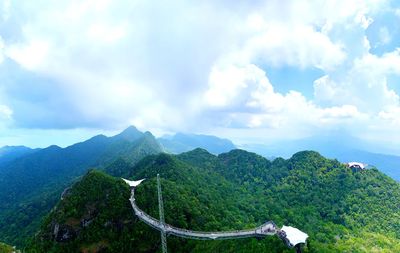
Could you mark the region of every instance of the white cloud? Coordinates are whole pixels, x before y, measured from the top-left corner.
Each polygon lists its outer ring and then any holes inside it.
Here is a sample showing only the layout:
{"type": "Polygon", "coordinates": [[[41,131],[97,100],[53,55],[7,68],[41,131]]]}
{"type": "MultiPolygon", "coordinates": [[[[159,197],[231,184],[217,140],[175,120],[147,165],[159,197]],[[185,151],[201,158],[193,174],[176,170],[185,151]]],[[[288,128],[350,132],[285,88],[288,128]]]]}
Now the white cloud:
{"type": "MultiPolygon", "coordinates": [[[[156,3],[152,1],[81,1],[14,2],[8,17],[15,33],[0,33],[4,40],[3,46],[6,59],[3,64],[4,79],[0,86],[7,105],[12,108],[12,116],[17,126],[33,128],[70,128],[81,127],[114,129],[123,127],[130,123],[146,129],[159,129],[166,131],[206,131],[215,127],[266,129],[278,137],[294,137],[340,127],[352,131],[354,121],[378,128],[398,115],[399,97],[387,84],[387,74],[400,75],[399,50],[378,57],[369,53],[370,47],[365,31],[372,23],[375,15],[388,8],[387,1],[294,1],[220,2],[210,1],[194,2],[170,1],[166,3],[156,3]],[[265,65],[269,68],[282,68],[289,67],[303,71],[318,68],[325,75],[314,82],[315,98],[307,97],[292,83],[293,90],[284,94],[277,92],[264,69],[265,65]]],[[[2,45],[0,40],[0,62],[2,45]]]]}
{"type": "Polygon", "coordinates": [[[381,75],[394,73],[396,74],[400,74],[400,49],[396,49],[393,51],[385,54],[380,57],[372,54],[366,54],[363,58],[355,60],[355,68],[365,70],[371,73],[376,75],[381,73],[381,75]]]}
{"type": "Polygon", "coordinates": [[[385,123],[387,123],[395,125],[396,127],[400,127],[400,106],[395,107],[395,106],[387,108],[385,111],[378,112],[380,113],[378,115],[380,119],[384,120],[385,123]]]}
{"type": "Polygon", "coordinates": [[[40,69],[44,69],[48,67],[49,56],[50,46],[46,40],[36,39],[28,42],[30,44],[22,44],[24,45],[19,44],[13,45],[7,48],[6,53],[7,56],[17,62],[25,68],[31,71],[35,71],[40,69]]]}
{"type": "Polygon", "coordinates": [[[0,64],[3,62],[4,58],[4,51],[3,53],[4,49],[4,42],[1,36],[0,37],[0,64]]]}
{"type": "Polygon", "coordinates": [[[1,105],[0,103],[0,119],[3,120],[10,120],[12,117],[13,112],[12,111],[10,108],[5,105],[1,105]]]}
{"type": "MultiPolygon", "coordinates": [[[[338,84],[327,75],[315,82],[315,89],[316,101],[308,99],[299,92],[293,91],[283,94],[274,91],[273,86],[268,79],[267,74],[254,63],[272,66],[292,66],[298,68],[319,68],[335,77],[342,65],[352,62],[355,58],[348,58],[346,51],[351,52],[353,40],[345,41],[330,38],[331,33],[337,33],[333,38],[340,37],[340,33],[352,34],[354,30],[365,31],[372,21],[367,15],[369,8],[361,4],[347,6],[346,11],[343,15],[323,15],[325,8],[321,8],[321,12],[313,12],[317,9],[308,9],[309,5],[303,3],[295,10],[305,15],[289,16],[277,17],[272,14],[273,19],[262,10],[258,13],[250,15],[242,25],[242,30],[246,31],[245,36],[238,45],[229,47],[228,51],[221,55],[213,66],[209,79],[208,88],[205,94],[205,100],[213,109],[221,114],[220,125],[236,127],[267,128],[282,129],[281,135],[289,129],[293,130],[294,125],[311,132],[323,128],[328,129],[340,126],[345,127],[351,123],[357,121],[364,122],[369,118],[367,114],[360,111],[358,107],[366,104],[355,104],[352,98],[361,99],[353,91],[349,92],[345,86],[338,84]],[[344,29],[333,31],[335,26],[349,26],[344,29]],[[339,102],[335,99],[338,95],[343,98],[339,102]],[[321,101],[330,101],[322,104],[321,101]],[[317,28],[322,25],[321,30],[317,28]]],[[[369,51],[369,44],[364,35],[359,38],[364,49],[360,54],[369,51]]],[[[330,10],[338,6],[331,5],[330,10]]]]}
{"type": "Polygon", "coordinates": [[[342,49],[342,45],[333,43],[325,34],[315,31],[314,27],[310,25],[289,25],[282,23],[272,23],[268,21],[264,21],[263,27],[257,31],[256,35],[252,36],[245,45],[244,50],[249,56],[250,60],[254,60],[260,58],[265,62],[271,65],[276,66],[288,65],[302,68],[313,67],[324,69],[330,69],[338,65],[344,60],[346,56],[342,49]]]}
{"type": "MultiPolygon", "coordinates": [[[[146,122],[146,127],[161,127],[180,128],[186,118],[190,118],[196,106],[193,97],[207,78],[208,72],[221,44],[218,38],[226,35],[221,26],[214,24],[214,18],[222,14],[217,10],[209,9],[208,4],[192,6],[184,4],[171,3],[159,4],[157,8],[152,4],[145,1],[132,2],[94,1],[50,2],[44,8],[27,2],[20,3],[18,7],[29,13],[28,22],[21,24],[22,37],[8,41],[5,46],[6,55],[27,71],[32,72],[46,83],[49,79],[53,84],[44,89],[38,87],[45,86],[36,80],[23,90],[23,84],[2,84],[5,91],[10,92],[19,88],[23,94],[44,92],[39,96],[44,97],[39,103],[28,95],[22,101],[11,98],[14,104],[27,104],[23,108],[16,106],[17,115],[24,113],[29,115],[19,117],[21,126],[30,127],[48,127],[70,127],[71,113],[75,118],[77,126],[107,125],[111,127],[120,127],[135,121],[146,122]],[[49,98],[55,93],[63,97],[57,101],[49,98]],[[38,109],[35,113],[26,111],[29,107],[38,109]],[[203,43],[213,41],[212,46],[206,47],[203,43]],[[37,112],[46,110],[55,111],[47,114],[37,112]],[[71,110],[70,115],[65,115],[62,110],[71,110]],[[186,93],[176,99],[179,92],[186,93]],[[209,17],[204,17],[207,8],[209,17]],[[47,101],[53,101],[51,105],[47,101]]],[[[229,21],[229,17],[224,20],[229,21]]]]}
{"type": "Polygon", "coordinates": [[[382,27],[379,29],[379,33],[380,43],[383,45],[385,45],[391,42],[392,39],[388,29],[387,27],[382,27]]]}
{"type": "Polygon", "coordinates": [[[364,120],[367,116],[359,112],[356,106],[352,105],[342,105],[344,106],[336,107],[329,107],[321,110],[320,114],[322,119],[322,121],[327,122],[332,120],[332,121],[340,119],[356,119],[356,118],[360,119],[364,118],[364,120]]]}
{"type": "Polygon", "coordinates": [[[210,76],[209,88],[205,94],[205,103],[219,113],[221,125],[225,127],[262,128],[282,129],[283,132],[295,126],[303,126],[297,132],[303,135],[320,128],[328,129],[348,122],[361,121],[365,120],[367,116],[358,111],[357,107],[353,105],[345,104],[341,106],[336,106],[323,108],[306,99],[301,93],[292,90],[285,95],[275,92],[264,71],[254,65],[250,64],[251,65],[239,66],[232,65],[215,67],[210,76]],[[301,132],[303,127],[306,127],[306,132],[301,132]]]}
{"type": "Polygon", "coordinates": [[[0,9],[2,16],[3,21],[5,21],[9,18],[10,14],[11,2],[11,0],[3,0],[2,3],[2,7],[1,5],[0,9]]]}
{"type": "Polygon", "coordinates": [[[400,58],[399,49],[390,53],[385,54],[380,57],[368,53],[361,58],[354,60],[352,67],[339,75],[337,73],[330,76],[327,75],[315,81],[314,84],[315,97],[320,102],[336,105],[346,103],[351,104],[371,113],[377,113],[382,109],[387,107],[399,105],[399,97],[394,90],[390,89],[387,84],[387,75],[394,74],[400,75],[400,58]]]}

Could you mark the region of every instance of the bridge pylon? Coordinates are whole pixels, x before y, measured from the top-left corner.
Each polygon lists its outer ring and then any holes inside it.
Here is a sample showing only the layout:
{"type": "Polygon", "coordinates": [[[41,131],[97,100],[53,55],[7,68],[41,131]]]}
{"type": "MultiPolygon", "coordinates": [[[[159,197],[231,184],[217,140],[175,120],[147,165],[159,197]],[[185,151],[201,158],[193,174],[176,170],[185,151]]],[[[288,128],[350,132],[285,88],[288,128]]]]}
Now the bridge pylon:
{"type": "Polygon", "coordinates": [[[161,231],[161,241],[162,251],[163,253],[167,253],[167,242],[165,228],[164,206],[163,204],[162,193],[161,187],[160,178],[159,174],[158,173],[157,176],[157,181],[158,197],[159,211],[159,215],[160,221],[163,227],[163,228],[161,231]]]}

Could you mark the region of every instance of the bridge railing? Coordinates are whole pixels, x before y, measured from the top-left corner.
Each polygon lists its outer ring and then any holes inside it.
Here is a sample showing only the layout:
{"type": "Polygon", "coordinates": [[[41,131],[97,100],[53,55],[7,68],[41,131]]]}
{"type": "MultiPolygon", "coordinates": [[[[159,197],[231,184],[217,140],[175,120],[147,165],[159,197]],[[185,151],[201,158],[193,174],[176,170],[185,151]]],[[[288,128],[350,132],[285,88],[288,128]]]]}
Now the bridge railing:
{"type": "MultiPolygon", "coordinates": [[[[165,231],[166,233],[173,234],[179,236],[184,236],[190,238],[202,238],[206,239],[211,238],[218,239],[216,238],[233,237],[239,237],[260,236],[264,236],[261,232],[262,227],[267,224],[271,226],[274,230],[276,225],[272,222],[267,223],[254,229],[239,230],[225,231],[211,232],[213,231],[196,231],[179,228],[173,226],[169,224],[163,224],[158,220],[149,215],[140,209],[136,204],[133,191],[132,190],[132,195],[130,199],[131,204],[134,210],[136,215],[143,221],[154,228],[161,231],[165,231]]],[[[271,234],[275,232],[271,232],[271,234]]]]}

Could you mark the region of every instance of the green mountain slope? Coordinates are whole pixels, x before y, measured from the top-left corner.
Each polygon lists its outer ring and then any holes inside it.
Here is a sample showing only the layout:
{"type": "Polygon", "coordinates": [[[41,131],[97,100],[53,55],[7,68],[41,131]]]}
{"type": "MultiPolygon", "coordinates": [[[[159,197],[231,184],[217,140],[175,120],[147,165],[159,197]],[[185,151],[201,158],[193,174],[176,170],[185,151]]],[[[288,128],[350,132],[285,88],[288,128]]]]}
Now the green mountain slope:
{"type": "Polygon", "coordinates": [[[29,247],[29,252],[97,252],[106,249],[116,252],[131,252],[130,250],[133,246],[137,247],[144,252],[151,250],[148,243],[140,240],[142,235],[151,240],[156,241],[157,233],[147,229],[145,225],[138,223],[132,212],[128,199],[130,195],[129,187],[120,179],[114,178],[98,171],[90,171],[80,182],[76,183],[69,193],[50,214],[44,222],[41,228],[41,232],[36,235],[36,240],[29,247]]]}
{"type": "Polygon", "coordinates": [[[249,151],[255,152],[266,157],[289,157],[295,153],[302,150],[318,150],[318,152],[328,158],[337,159],[343,163],[356,161],[368,164],[374,166],[384,173],[396,180],[400,181],[400,155],[391,155],[382,153],[378,153],[377,147],[371,145],[349,135],[337,134],[333,136],[316,136],[295,141],[284,141],[273,144],[251,144],[243,145],[243,148],[249,151]]]}
{"type": "MultiPolygon", "coordinates": [[[[166,222],[175,226],[195,230],[212,231],[251,228],[269,220],[275,221],[279,226],[292,225],[309,234],[308,243],[303,252],[400,252],[400,187],[398,183],[374,169],[363,171],[353,171],[335,160],[326,159],[315,152],[306,151],[297,153],[290,160],[278,159],[271,162],[255,154],[240,150],[234,150],[228,153],[214,156],[201,149],[175,156],[162,154],[146,157],[133,167],[121,162],[121,172],[134,179],[147,178],[136,190],[136,200],[140,208],[154,217],[158,218],[155,175],[161,173],[166,222]]],[[[38,234],[31,240],[27,252],[97,252],[102,249],[106,252],[160,252],[159,234],[136,219],[129,205],[129,190],[120,179],[115,179],[100,173],[93,171],[73,187],[70,195],[60,202],[49,215],[38,234]],[[54,234],[55,224],[72,229],[74,236],[61,243],[54,234]],[[123,225],[119,229],[106,229],[110,220],[123,225]],[[89,223],[81,222],[89,219],[89,223]]],[[[254,239],[245,239],[226,241],[199,241],[176,238],[172,236],[167,238],[170,252],[292,252],[275,236],[260,240],[254,239]]]]}
{"type": "Polygon", "coordinates": [[[53,146],[43,149],[4,165],[0,179],[0,201],[2,205],[0,212],[0,240],[22,246],[24,238],[33,234],[37,229],[43,216],[54,206],[63,190],[91,167],[104,167],[118,159],[124,159],[130,166],[147,155],[161,152],[161,147],[150,133],[142,133],[134,127],[130,127],[118,135],[111,137],[100,135],[83,142],[64,148],[53,146]]]}

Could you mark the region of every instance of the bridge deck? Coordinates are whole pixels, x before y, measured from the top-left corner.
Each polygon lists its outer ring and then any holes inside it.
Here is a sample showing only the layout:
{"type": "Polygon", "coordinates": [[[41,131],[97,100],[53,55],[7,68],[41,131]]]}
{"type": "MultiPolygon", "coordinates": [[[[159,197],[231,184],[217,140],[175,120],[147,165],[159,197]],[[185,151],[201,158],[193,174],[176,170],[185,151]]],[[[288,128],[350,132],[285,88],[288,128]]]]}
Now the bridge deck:
{"type": "Polygon", "coordinates": [[[202,240],[230,239],[244,238],[249,237],[263,237],[269,235],[275,235],[278,230],[279,230],[273,222],[268,222],[260,226],[253,229],[244,230],[228,231],[211,232],[195,231],[178,228],[172,226],[168,224],[164,224],[149,215],[141,210],[136,204],[134,194],[134,188],[132,188],[130,202],[134,211],[136,216],[141,220],[150,226],[160,231],[163,231],[168,234],[174,235],[179,237],[202,240]]]}

